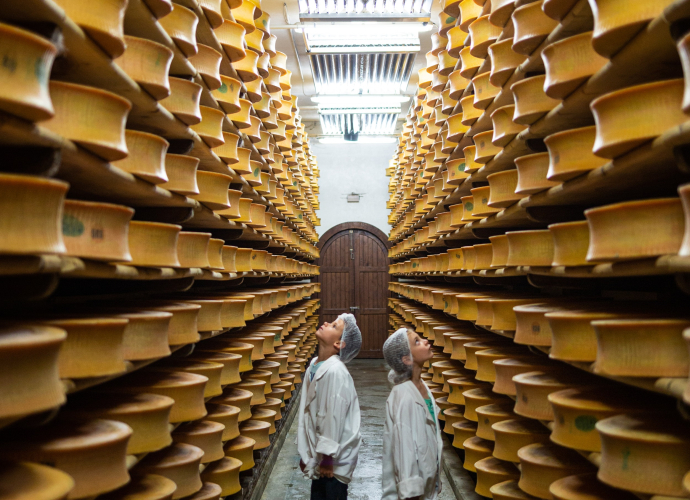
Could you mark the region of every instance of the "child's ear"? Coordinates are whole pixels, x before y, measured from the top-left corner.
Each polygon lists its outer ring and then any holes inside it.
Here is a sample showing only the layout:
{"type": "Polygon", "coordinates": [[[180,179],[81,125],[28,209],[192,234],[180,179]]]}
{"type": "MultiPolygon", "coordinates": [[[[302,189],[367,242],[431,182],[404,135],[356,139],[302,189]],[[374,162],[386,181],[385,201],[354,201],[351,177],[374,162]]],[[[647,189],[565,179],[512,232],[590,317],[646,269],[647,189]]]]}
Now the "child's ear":
{"type": "Polygon", "coordinates": [[[412,357],[406,355],[401,358],[404,364],[408,366],[411,366],[413,363],[412,357]]]}
{"type": "Polygon", "coordinates": [[[334,347],[336,347],[339,351],[345,346],[345,342],[341,340],[338,340],[334,342],[334,347]]]}

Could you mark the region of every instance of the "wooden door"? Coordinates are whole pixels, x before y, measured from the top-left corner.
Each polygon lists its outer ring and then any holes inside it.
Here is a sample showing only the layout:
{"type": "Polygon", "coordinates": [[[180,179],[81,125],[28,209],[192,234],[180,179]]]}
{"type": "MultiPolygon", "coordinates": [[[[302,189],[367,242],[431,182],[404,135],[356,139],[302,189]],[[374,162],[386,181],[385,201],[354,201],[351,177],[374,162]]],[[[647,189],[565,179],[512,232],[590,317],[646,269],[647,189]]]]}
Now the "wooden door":
{"type": "Polygon", "coordinates": [[[363,338],[362,347],[358,358],[382,358],[382,346],[387,336],[388,259],[386,245],[371,232],[363,229],[346,229],[335,234],[326,241],[321,249],[320,266],[322,289],[321,293],[322,307],[320,313],[322,321],[332,321],[342,312],[352,312],[355,316],[363,338]]]}

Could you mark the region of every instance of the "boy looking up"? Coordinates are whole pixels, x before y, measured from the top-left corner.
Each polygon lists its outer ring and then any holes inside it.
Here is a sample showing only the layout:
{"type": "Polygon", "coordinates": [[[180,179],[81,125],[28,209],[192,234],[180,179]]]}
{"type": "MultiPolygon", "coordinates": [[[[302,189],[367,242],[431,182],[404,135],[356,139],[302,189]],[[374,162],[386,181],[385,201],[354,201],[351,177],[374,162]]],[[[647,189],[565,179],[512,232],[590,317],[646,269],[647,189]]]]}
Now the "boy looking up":
{"type": "Polygon", "coordinates": [[[316,332],[318,343],[318,357],[313,359],[306,372],[301,395],[297,444],[301,459],[300,466],[305,475],[312,480],[311,500],[346,500],[348,486],[356,466],[361,441],[359,404],[353,381],[345,364],[358,355],[361,345],[361,335],[353,314],[342,314],[332,323],[325,322],[316,332]]]}

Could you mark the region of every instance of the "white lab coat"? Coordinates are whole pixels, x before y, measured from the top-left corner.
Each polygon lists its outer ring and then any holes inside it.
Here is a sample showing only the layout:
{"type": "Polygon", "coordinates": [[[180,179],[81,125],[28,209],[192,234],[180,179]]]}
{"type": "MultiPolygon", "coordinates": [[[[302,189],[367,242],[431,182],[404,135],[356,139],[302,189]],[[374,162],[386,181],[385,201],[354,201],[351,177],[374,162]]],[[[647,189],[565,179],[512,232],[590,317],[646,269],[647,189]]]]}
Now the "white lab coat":
{"type": "Polygon", "coordinates": [[[300,403],[297,443],[300,456],[306,466],[304,473],[310,479],[319,479],[319,465],[323,455],[333,456],[334,478],[347,485],[351,480],[356,466],[361,439],[360,428],[360,411],[357,395],[351,375],[339,356],[333,355],[319,367],[312,381],[310,381],[310,366],[319,361],[315,358],[305,372],[300,403]]]}
{"type": "Polygon", "coordinates": [[[386,417],[383,440],[383,468],[382,483],[383,491],[382,500],[396,500],[420,496],[429,500],[436,499],[441,489],[440,475],[443,444],[440,427],[438,421],[439,409],[425,384],[428,396],[434,403],[434,410],[436,418],[432,419],[423,397],[412,381],[407,381],[393,387],[386,404],[386,417]]]}

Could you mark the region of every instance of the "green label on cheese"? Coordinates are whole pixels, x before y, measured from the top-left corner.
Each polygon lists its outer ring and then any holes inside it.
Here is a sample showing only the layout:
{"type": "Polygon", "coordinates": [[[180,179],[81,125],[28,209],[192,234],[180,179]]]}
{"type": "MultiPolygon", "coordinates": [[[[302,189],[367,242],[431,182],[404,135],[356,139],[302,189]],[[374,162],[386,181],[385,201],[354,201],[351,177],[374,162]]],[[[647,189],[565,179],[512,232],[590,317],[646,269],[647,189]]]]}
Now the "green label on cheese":
{"type": "Polygon", "coordinates": [[[594,430],[596,425],[597,421],[596,417],[589,415],[581,415],[575,418],[575,427],[579,430],[583,432],[590,432],[594,430]]]}
{"type": "Polygon", "coordinates": [[[62,231],[64,236],[77,237],[81,236],[84,232],[85,228],[84,224],[77,218],[70,214],[64,214],[63,217],[62,227],[62,231]]]}

